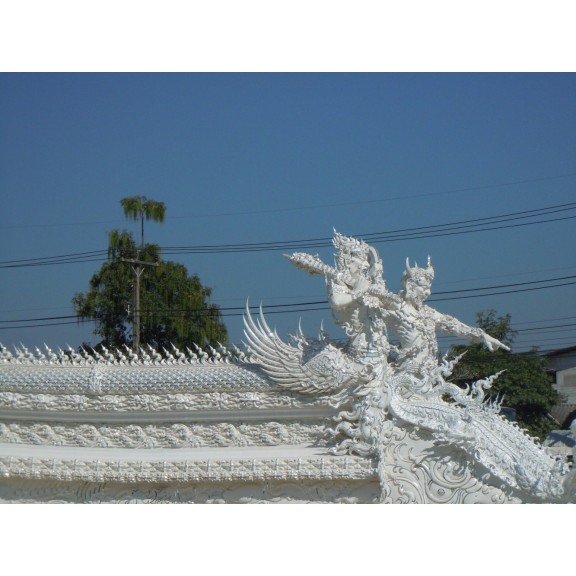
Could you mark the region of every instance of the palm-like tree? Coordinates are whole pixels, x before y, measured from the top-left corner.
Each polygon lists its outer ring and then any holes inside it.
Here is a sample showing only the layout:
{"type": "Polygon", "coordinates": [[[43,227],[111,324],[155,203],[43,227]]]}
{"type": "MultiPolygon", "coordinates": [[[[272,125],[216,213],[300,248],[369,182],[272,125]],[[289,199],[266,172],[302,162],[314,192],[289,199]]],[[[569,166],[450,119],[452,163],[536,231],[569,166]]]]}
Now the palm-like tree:
{"type": "MultiPolygon", "coordinates": [[[[144,251],[144,220],[151,220],[162,223],[164,221],[166,208],[164,203],[148,199],[143,196],[135,196],[122,199],[121,204],[123,208],[125,216],[135,221],[141,220],[141,251],[144,251]]],[[[139,260],[139,255],[137,255],[136,260],[128,260],[134,264],[133,268],[135,276],[134,289],[134,319],[133,342],[134,350],[138,351],[140,343],[140,277],[144,271],[143,266],[152,265],[139,260]]],[[[111,243],[117,243],[118,239],[114,235],[111,239],[111,243]]]]}
{"type": "Polygon", "coordinates": [[[151,220],[162,223],[165,218],[166,207],[164,203],[148,199],[144,196],[135,196],[124,198],[120,201],[126,217],[136,221],[141,220],[141,247],[143,250],[144,244],[144,220],[151,220]]]}

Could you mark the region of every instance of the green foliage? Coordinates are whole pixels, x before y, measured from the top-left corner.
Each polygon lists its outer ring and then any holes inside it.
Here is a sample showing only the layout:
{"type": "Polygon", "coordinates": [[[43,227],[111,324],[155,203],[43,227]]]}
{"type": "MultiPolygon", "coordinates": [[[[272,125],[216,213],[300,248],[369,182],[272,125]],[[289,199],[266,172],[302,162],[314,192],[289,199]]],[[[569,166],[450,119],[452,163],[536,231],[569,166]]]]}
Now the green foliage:
{"type": "Polygon", "coordinates": [[[164,203],[152,200],[150,200],[143,196],[126,197],[120,201],[124,211],[125,216],[135,221],[143,217],[147,220],[153,220],[159,222],[163,222],[164,220],[166,207],[164,203]]]}
{"type": "MultiPolygon", "coordinates": [[[[503,406],[515,409],[519,426],[528,430],[531,435],[544,439],[547,434],[558,426],[549,416],[550,409],[560,402],[560,396],[552,387],[546,372],[546,361],[539,356],[536,349],[526,353],[516,354],[500,349],[494,352],[487,351],[481,344],[452,346],[452,356],[467,352],[456,367],[453,377],[454,381],[460,384],[469,383],[488,376],[501,370],[505,370],[493,384],[489,394],[493,397],[504,396],[503,406]]],[[[512,344],[516,333],[511,328],[511,315],[498,316],[494,310],[477,313],[477,325],[490,335],[509,345],[512,344]]]]}
{"type": "Polygon", "coordinates": [[[138,249],[131,232],[113,230],[109,236],[109,259],[90,279],[88,292],[75,294],[72,301],[78,316],[85,320],[95,319],[97,323],[94,333],[102,338],[101,343],[107,347],[132,346],[134,272],[131,264],[122,259],[136,259],[146,262],[158,262],[158,267],[145,266],[140,283],[140,301],[141,319],[140,342],[159,348],[165,347],[169,350],[171,343],[182,349],[195,343],[202,346],[207,342],[213,345],[227,343],[227,332],[218,307],[210,303],[211,289],[203,286],[198,276],[190,276],[183,265],[161,260],[159,246],[146,243],[142,249],[138,249]]]}
{"type": "Polygon", "coordinates": [[[166,207],[164,203],[148,199],[144,196],[134,196],[132,197],[123,198],[120,202],[126,217],[135,221],[141,220],[141,247],[144,248],[144,220],[148,221],[151,220],[162,223],[165,218],[166,207]]]}

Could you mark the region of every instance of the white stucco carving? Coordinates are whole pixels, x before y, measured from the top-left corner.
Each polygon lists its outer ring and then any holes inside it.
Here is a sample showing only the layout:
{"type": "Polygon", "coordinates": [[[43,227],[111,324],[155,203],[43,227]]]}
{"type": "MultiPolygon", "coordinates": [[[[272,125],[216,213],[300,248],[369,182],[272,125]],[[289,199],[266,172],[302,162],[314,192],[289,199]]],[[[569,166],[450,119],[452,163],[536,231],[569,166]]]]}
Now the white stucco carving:
{"type": "Polygon", "coordinates": [[[346,409],[339,412],[334,430],[335,439],[342,438],[332,451],[342,454],[356,454],[376,457],[383,496],[390,491],[390,482],[398,477],[398,460],[388,458],[391,442],[397,452],[399,445],[392,432],[397,423],[409,426],[414,441],[420,438],[420,429],[431,435],[433,447],[446,442],[466,453],[470,464],[479,464],[505,486],[529,498],[536,497],[545,501],[574,500],[573,473],[566,462],[553,458],[523,431],[500,415],[500,405],[485,399],[485,394],[499,374],[471,383],[465,391],[448,380],[458,359],[440,359],[436,333],[441,332],[484,344],[490,350],[508,347],[480,329],[471,327],[424,304],[430,295],[434,272],[429,258],[427,268],[411,267],[407,259],[400,292],[396,295],[388,290],[382,275],[383,265],[375,249],[359,240],[335,233],[334,244],[336,251],[335,266],[331,267],[315,256],[299,253],[288,257],[301,270],[325,276],[329,298],[337,322],[346,332],[349,340],[342,346],[323,340],[313,343],[300,336],[294,346],[287,345],[270,329],[262,315],[257,321],[247,314],[246,331],[249,347],[268,375],[280,385],[305,394],[330,394],[346,409]],[[399,343],[393,345],[390,340],[393,335],[399,343]]]}
{"type": "Polygon", "coordinates": [[[347,338],[334,342],[324,333],[312,340],[300,332],[287,344],[269,326],[262,312],[253,318],[248,308],[245,317],[246,351],[216,348],[156,351],[148,346],[137,354],[130,350],[29,350],[24,347],[11,352],[0,346],[0,502],[329,502],[454,503],[576,502],[576,480],[568,462],[549,456],[540,445],[499,414],[500,406],[487,395],[498,373],[462,389],[449,381],[458,358],[439,358],[437,331],[482,343],[491,350],[507,347],[496,339],[426,305],[435,273],[429,260],[425,268],[406,264],[399,293],[389,292],[383,274],[383,264],[376,250],[362,241],[334,233],[335,260],[334,267],[309,254],[297,253],[288,258],[300,269],[324,277],[334,319],[347,338]]]}

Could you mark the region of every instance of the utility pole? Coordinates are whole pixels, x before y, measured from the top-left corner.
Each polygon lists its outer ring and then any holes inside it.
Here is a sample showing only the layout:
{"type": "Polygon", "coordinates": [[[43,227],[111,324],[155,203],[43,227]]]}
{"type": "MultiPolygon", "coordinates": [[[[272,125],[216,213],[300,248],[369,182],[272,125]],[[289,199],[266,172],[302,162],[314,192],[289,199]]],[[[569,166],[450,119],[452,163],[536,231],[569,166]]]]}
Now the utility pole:
{"type": "Polygon", "coordinates": [[[144,266],[151,266],[156,267],[160,264],[141,261],[142,260],[122,258],[121,260],[132,264],[132,268],[135,274],[134,293],[134,310],[133,333],[133,349],[135,353],[138,353],[140,346],[140,278],[144,271],[144,266]]]}

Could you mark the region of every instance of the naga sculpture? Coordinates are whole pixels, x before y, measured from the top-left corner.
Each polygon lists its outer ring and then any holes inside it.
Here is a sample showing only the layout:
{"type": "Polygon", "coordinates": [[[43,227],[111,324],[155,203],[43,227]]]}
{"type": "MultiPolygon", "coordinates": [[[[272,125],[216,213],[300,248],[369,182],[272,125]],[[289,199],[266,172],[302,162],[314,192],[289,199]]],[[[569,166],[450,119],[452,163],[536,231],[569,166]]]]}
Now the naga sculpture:
{"type": "Polygon", "coordinates": [[[324,276],[334,319],[348,337],[344,343],[333,342],[323,334],[315,341],[306,339],[300,332],[294,345],[286,344],[268,326],[262,314],[256,321],[247,313],[245,320],[248,347],[269,377],[281,386],[306,395],[324,396],[339,412],[335,419],[333,453],[375,457],[384,502],[417,501],[440,501],[443,494],[460,493],[460,502],[473,492],[482,491],[489,501],[576,501],[574,472],[566,461],[552,457],[530,436],[500,414],[500,404],[485,396],[499,373],[470,384],[464,389],[448,381],[459,358],[440,358],[436,333],[441,332],[484,344],[491,351],[508,347],[479,328],[471,327],[424,304],[431,293],[434,270],[429,259],[426,267],[411,266],[407,259],[400,292],[396,295],[387,289],[383,276],[383,265],[376,250],[364,242],[335,232],[335,267],[326,264],[317,256],[298,252],[288,257],[295,266],[312,274],[324,276]]]}

